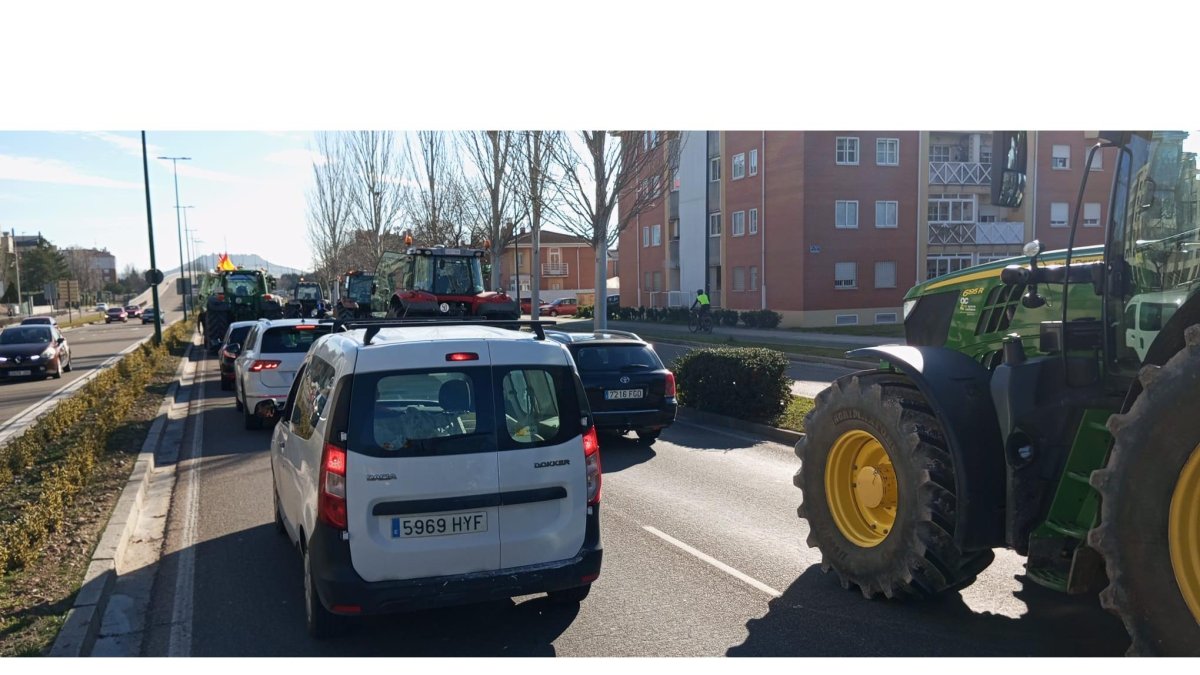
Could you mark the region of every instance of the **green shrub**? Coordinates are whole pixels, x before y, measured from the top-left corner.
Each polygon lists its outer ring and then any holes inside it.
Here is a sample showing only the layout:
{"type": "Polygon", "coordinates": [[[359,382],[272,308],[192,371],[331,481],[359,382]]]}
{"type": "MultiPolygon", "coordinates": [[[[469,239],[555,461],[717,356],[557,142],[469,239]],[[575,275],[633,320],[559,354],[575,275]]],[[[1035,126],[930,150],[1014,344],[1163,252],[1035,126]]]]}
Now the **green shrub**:
{"type": "Polygon", "coordinates": [[[740,318],[742,323],[747,327],[753,328],[758,326],[758,318],[759,314],[757,310],[752,311],[744,311],[740,312],[740,318]]]}
{"type": "Polygon", "coordinates": [[[577,316],[581,318],[594,318],[594,305],[583,305],[578,307],[577,316]]]}
{"type": "Polygon", "coordinates": [[[737,310],[719,309],[714,311],[714,317],[719,320],[721,325],[729,327],[733,327],[737,325],[739,316],[737,310]]]}
{"type": "Polygon", "coordinates": [[[791,398],[790,384],[787,372],[790,361],[782,352],[763,348],[713,348],[692,350],[677,359],[673,367],[676,373],[680,403],[690,407],[755,422],[770,423],[783,412],[791,398]]]}
{"type": "Polygon", "coordinates": [[[758,310],[758,315],[757,319],[758,327],[771,329],[778,327],[782,319],[782,314],[768,309],[758,310]]]}

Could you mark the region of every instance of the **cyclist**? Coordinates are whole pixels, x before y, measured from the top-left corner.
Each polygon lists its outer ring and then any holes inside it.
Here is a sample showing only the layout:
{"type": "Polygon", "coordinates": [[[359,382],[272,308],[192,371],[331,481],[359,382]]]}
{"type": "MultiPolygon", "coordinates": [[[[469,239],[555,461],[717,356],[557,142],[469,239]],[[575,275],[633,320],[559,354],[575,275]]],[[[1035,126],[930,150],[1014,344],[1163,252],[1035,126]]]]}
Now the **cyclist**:
{"type": "Polygon", "coordinates": [[[703,289],[698,289],[696,292],[696,297],[690,309],[695,310],[699,305],[699,317],[702,318],[710,315],[710,301],[708,296],[703,289]]]}

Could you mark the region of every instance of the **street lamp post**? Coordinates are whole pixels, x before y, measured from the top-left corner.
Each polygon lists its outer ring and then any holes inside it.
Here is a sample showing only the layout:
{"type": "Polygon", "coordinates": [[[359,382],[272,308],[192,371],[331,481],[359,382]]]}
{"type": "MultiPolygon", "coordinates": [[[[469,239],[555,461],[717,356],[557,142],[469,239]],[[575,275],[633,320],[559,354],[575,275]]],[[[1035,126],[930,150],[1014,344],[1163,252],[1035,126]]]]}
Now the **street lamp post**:
{"type": "MultiPolygon", "coordinates": [[[[184,277],[183,244],[182,227],[180,213],[177,166],[177,161],[183,161],[190,160],[190,157],[175,157],[159,156],[158,159],[172,161],[174,175],[175,197],[175,205],[177,216],[177,233],[179,245],[180,277],[184,277]]],[[[184,318],[186,321],[188,307],[186,295],[184,293],[183,302],[183,310],[184,318]]]]}
{"type": "MultiPolygon", "coordinates": [[[[192,309],[195,311],[193,294],[194,274],[193,250],[190,241],[190,230],[187,217],[187,209],[196,208],[192,205],[177,207],[183,212],[183,230],[187,255],[186,266],[188,282],[185,286],[185,295],[191,300],[193,305],[192,309]]],[[[183,271],[181,268],[181,276],[183,276],[183,271]]]]}
{"type": "MultiPolygon", "coordinates": [[[[149,239],[150,263],[150,270],[156,270],[156,260],[153,231],[151,201],[148,172],[148,165],[145,132],[141,131],[145,192],[149,239]]],[[[152,300],[155,317],[155,337],[154,341],[156,346],[160,345],[162,340],[162,314],[159,301],[158,284],[151,284],[152,293],[152,300]]]]}

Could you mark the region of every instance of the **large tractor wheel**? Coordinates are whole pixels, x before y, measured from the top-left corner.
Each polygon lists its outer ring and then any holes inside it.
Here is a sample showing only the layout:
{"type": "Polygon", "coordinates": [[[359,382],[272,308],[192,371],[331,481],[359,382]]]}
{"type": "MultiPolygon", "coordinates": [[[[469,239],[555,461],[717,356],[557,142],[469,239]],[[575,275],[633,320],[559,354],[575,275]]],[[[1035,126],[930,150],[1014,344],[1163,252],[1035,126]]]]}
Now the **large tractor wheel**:
{"type": "Polygon", "coordinates": [[[940,423],[915,385],[901,374],[874,371],[843,377],[819,394],[805,422],[807,433],[795,446],[803,464],[793,481],[803,492],[803,502],[797,513],[809,523],[808,545],[821,550],[823,572],[836,571],[843,589],[857,586],[868,599],[882,594],[888,598],[928,597],[969,585],[994,557],[991,550],[964,553],[953,543],[957,496],[953,460],[940,423]]]}
{"type": "Polygon", "coordinates": [[[1200,324],[1186,329],[1186,346],[1163,366],[1145,366],[1139,376],[1144,389],[1127,414],[1111,416],[1108,425],[1116,440],[1106,468],[1093,473],[1091,483],[1102,495],[1100,525],[1089,534],[1089,544],[1103,555],[1110,584],[1100,595],[1102,605],[1122,618],[1131,638],[1130,655],[1200,656],[1200,421],[1195,406],[1200,397],[1200,324]]]}
{"type": "Polygon", "coordinates": [[[337,319],[343,322],[348,322],[354,320],[356,317],[353,309],[342,306],[337,307],[337,319]]]}
{"type": "Polygon", "coordinates": [[[210,350],[215,353],[224,337],[230,322],[227,313],[209,310],[207,313],[205,329],[205,339],[210,350]]]}

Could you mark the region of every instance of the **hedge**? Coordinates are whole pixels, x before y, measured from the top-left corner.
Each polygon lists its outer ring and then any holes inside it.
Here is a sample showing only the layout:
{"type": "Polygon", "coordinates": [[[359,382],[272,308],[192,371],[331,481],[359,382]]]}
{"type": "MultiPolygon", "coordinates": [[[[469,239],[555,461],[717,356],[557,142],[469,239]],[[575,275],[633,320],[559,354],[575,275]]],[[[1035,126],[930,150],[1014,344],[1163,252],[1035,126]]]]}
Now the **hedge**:
{"type": "MultiPolygon", "coordinates": [[[[747,311],[713,308],[711,312],[714,324],[730,327],[737,326],[739,322],[748,328],[776,328],[783,318],[779,313],[768,309],[747,311]]],[[[617,311],[610,313],[610,318],[619,320],[685,324],[689,322],[690,309],[686,307],[659,308],[651,307],[620,307],[617,311]]],[[[589,313],[584,316],[582,307],[579,315],[585,318],[593,316],[588,306],[589,313]]]]}
{"type": "Polygon", "coordinates": [[[164,332],[163,347],[156,348],[147,342],[125,356],[113,367],[99,374],[70,398],[62,401],[20,436],[0,448],[0,486],[27,478],[39,485],[38,495],[26,503],[16,505],[16,517],[0,526],[0,571],[24,567],[37,559],[47,537],[61,528],[74,498],[87,483],[107,444],[110,435],[123,423],[159,366],[170,353],[178,353],[190,341],[192,325],[188,322],[173,325],[164,332]],[[39,476],[29,476],[40,458],[64,450],[64,457],[44,468],[39,476]]]}
{"type": "Polygon", "coordinates": [[[790,361],[782,352],[764,348],[723,348],[693,349],[677,359],[672,367],[676,374],[679,400],[682,405],[754,422],[770,423],[784,411],[791,398],[790,383],[787,372],[790,361]]]}

